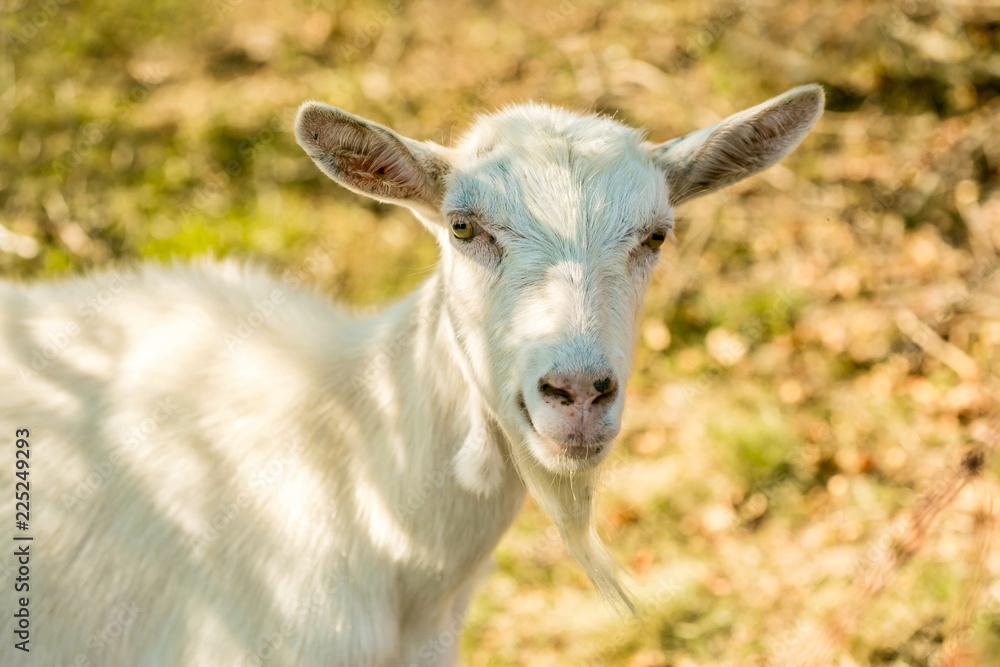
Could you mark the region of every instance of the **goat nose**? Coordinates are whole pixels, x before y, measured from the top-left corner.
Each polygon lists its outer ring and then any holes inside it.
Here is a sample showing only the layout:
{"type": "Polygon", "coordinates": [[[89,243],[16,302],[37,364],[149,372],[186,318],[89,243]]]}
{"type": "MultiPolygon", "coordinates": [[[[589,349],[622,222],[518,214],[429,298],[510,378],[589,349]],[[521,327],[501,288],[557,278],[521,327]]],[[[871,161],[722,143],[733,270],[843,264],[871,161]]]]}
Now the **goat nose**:
{"type": "Polygon", "coordinates": [[[617,392],[617,383],[609,373],[566,373],[557,371],[548,373],[539,381],[538,390],[542,397],[549,403],[566,406],[575,405],[585,408],[594,405],[609,402],[614,398],[617,392]]]}

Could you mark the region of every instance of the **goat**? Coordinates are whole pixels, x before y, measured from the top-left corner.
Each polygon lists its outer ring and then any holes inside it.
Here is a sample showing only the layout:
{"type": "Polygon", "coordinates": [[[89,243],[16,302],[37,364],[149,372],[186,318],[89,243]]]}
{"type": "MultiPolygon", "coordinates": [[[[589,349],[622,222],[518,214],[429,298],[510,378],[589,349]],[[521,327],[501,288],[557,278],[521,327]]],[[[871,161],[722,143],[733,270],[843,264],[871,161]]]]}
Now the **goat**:
{"type": "Polygon", "coordinates": [[[14,527],[13,497],[30,486],[30,524],[15,547],[27,549],[30,573],[21,583],[23,560],[5,557],[6,601],[17,575],[16,617],[4,610],[2,663],[47,665],[276,665],[321,666],[451,665],[458,661],[454,638],[476,581],[528,491],[555,523],[567,547],[604,597],[628,606],[628,597],[590,519],[596,473],[619,430],[639,311],[660,247],[673,231],[675,206],[758,172],[792,151],[822,114],[822,89],[802,86],[701,130],[659,145],[612,119],[533,104],[518,105],[480,118],[455,148],[404,138],[388,128],[318,102],[305,103],[297,114],[294,136],[323,172],[351,191],[410,208],[441,246],[437,269],[414,293],[377,315],[353,316],[312,291],[234,261],[128,268],[61,282],[0,286],[1,433],[31,455],[20,480],[10,459],[0,469],[5,526],[14,527]]]}

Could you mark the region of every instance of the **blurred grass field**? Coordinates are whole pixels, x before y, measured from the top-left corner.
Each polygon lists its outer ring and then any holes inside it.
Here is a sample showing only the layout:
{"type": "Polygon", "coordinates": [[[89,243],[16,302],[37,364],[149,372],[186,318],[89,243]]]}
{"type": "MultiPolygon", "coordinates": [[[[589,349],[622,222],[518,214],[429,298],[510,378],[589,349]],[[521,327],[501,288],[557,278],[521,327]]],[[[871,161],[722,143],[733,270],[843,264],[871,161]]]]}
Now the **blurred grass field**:
{"type": "MultiPolygon", "coordinates": [[[[986,419],[1000,387],[995,378],[1000,339],[1000,5],[972,0],[869,3],[862,1],[641,3],[616,0],[457,2],[330,2],[54,0],[40,3],[5,0],[0,27],[0,271],[9,278],[50,278],[130,261],[235,254],[296,271],[335,298],[365,307],[390,302],[418,284],[434,266],[437,250],[408,213],[358,197],[325,179],[295,144],[290,131],[295,108],[307,98],[328,102],[417,138],[449,142],[480,111],[528,99],[614,115],[662,142],[805,82],[820,82],[828,93],[827,113],[801,147],[775,169],[681,209],[677,244],[666,252],[647,299],[623,434],[608,468],[599,510],[600,530],[633,578],[642,617],[623,620],[605,608],[531,501],[496,553],[498,567],[482,585],[460,639],[468,666],[623,665],[631,666],[762,665],[840,608],[863,563],[888,545],[889,524],[970,445],[969,426],[986,419]]],[[[1000,665],[1000,551],[976,547],[977,526],[995,501],[999,464],[991,460],[982,479],[964,490],[917,553],[844,639],[835,665],[940,665],[943,641],[960,632],[970,665],[1000,665]]]]}

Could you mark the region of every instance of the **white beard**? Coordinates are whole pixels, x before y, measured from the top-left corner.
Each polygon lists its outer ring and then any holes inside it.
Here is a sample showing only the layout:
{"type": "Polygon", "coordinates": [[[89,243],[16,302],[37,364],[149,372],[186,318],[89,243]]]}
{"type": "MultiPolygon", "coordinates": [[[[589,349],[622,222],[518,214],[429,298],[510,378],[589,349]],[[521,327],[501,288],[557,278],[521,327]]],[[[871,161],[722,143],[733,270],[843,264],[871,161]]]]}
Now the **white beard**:
{"type": "Polygon", "coordinates": [[[621,568],[601,541],[592,522],[592,511],[594,495],[599,483],[601,467],[565,475],[556,474],[548,470],[530,455],[526,444],[512,444],[515,467],[530,493],[543,510],[554,522],[568,551],[577,561],[602,597],[615,607],[636,614],[636,609],[619,577],[621,568]]]}

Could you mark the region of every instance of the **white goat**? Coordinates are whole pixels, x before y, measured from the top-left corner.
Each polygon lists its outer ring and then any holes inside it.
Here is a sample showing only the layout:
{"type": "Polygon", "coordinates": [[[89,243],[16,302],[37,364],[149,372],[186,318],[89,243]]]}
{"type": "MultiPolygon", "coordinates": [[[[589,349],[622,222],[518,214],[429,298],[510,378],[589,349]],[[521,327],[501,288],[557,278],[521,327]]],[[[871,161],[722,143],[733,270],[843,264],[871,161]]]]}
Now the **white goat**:
{"type": "Polygon", "coordinates": [[[356,319],[318,295],[233,262],[124,270],[61,283],[0,287],[0,421],[7,457],[0,467],[4,530],[34,538],[4,549],[2,665],[270,665],[325,666],[450,665],[458,660],[454,641],[475,581],[529,490],[556,523],[569,549],[605,596],[629,604],[589,520],[595,473],[619,428],[639,309],[662,242],[673,232],[673,206],[761,171],[792,150],[822,114],[823,93],[818,86],[804,86],[680,139],[656,145],[614,120],[529,104],[481,117],[456,149],[412,141],[384,127],[320,103],[304,104],[295,123],[297,140],[324,172],[353,191],[410,207],[441,245],[441,260],[432,276],[410,296],[376,316],[356,319]],[[15,531],[15,438],[27,434],[31,512],[27,531],[15,531]],[[27,546],[30,556],[12,558],[13,549],[27,546]]]}

